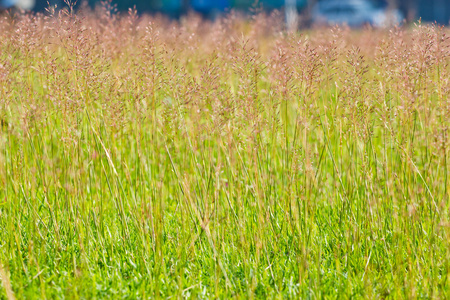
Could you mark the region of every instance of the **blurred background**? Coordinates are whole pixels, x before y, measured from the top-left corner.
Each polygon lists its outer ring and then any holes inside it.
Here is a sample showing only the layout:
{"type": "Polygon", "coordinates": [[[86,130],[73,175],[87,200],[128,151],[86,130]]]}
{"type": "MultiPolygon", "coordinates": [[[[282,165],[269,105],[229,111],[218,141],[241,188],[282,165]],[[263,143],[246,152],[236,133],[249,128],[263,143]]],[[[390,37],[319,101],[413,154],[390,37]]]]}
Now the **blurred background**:
{"type": "MultiPolygon", "coordinates": [[[[420,19],[426,22],[436,22],[442,25],[449,25],[450,19],[450,0],[258,0],[255,5],[255,0],[112,0],[117,6],[118,11],[126,11],[134,5],[139,13],[161,13],[173,18],[178,18],[192,11],[199,13],[205,18],[212,19],[232,9],[246,13],[256,7],[261,8],[267,11],[278,9],[284,11],[288,26],[295,27],[308,26],[314,24],[330,25],[339,24],[346,24],[353,27],[357,27],[367,24],[375,26],[383,26],[392,23],[400,23],[404,20],[411,22],[420,19]]],[[[27,10],[44,11],[48,4],[55,5],[60,8],[65,6],[64,0],[0,0],[1,9],[17,8],[27,10]]],[[[99,4],[101,0],[87,0],[90,6],[94,7],[99,4]]]]}

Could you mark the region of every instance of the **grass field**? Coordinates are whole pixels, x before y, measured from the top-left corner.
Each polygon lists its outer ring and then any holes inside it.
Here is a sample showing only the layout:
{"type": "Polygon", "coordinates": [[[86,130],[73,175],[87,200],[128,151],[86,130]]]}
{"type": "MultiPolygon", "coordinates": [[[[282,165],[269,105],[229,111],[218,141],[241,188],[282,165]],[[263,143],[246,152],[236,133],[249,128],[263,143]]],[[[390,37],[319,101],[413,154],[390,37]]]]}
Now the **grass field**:
{"type": "Polygon", "coordinates": [[[247,20],[233,13],[212,23],[192,15],[176,23],[160,17],[137,16],[134,11],[118,16],[108,2],[100,9],[73,14],[70,10],[42,15],[0,16],[0,299],[97,298],[332,298],[446,299],[450,297],[449,135],[450,117],[450,43],[448,29],[420,24],[407,28],[350,30],[345,28],[317,29],[301,33],[284,31],[281,16],[257,14],[247,20]]]}

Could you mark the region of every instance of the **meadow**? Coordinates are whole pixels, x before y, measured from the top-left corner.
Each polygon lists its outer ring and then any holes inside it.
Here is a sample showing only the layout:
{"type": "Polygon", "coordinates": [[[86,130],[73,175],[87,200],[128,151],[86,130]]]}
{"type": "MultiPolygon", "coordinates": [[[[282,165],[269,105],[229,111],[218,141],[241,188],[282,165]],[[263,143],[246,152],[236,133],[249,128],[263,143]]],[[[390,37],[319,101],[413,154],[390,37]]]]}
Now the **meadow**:
{"type": "Polygon", "coordinates": [[[0,15],[0,299],[97,299],[200,298],[409,299],[422,298],[445,299],[450,297],[449,135],[450,117],[450,42],[447,28],[422,24],[386,29],[323,28],[297,32],[286,31],[281,14],[257,12],[245,18],[234,12],[211,23],[193,14],[175,22],[159,16],[140,16],[134,10],[118,15],[110,2],[95,10],[50,9],[44,14],[0,15]]]}

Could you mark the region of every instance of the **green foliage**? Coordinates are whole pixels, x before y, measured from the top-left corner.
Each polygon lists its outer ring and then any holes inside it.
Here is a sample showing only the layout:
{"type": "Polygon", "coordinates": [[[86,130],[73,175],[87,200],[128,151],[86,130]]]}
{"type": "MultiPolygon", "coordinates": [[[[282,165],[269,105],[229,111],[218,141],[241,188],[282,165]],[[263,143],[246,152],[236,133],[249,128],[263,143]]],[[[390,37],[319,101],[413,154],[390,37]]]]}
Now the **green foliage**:
{"type": "Polygon", "coordinates": [[[0,253],[1,298],[7,297],[9,283],[16,298],[163,298],[172,297],[213,298],[449,298],[450,240],[448,157],[449,97],[449,42],[446,29],[418,25],[416,29],[371,30],[321,29],[301,34],[284,32],[278,17],[256,16],[249,22],[233,15],[210,24],[192,16],[179,24],[158,18],[113,15],[108,7],[96,12],[64,13],[58,16],[22,15],[14,19],[0,19],[0,253]]]}

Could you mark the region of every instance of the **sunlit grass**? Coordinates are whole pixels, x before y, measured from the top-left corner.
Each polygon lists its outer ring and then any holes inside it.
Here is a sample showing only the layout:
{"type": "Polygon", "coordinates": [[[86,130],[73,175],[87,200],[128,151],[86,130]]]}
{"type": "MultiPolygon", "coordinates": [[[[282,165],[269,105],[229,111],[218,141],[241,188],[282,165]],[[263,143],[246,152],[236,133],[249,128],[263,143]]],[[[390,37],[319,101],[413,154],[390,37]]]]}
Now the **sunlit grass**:
{"type": "Polygon", "coordinates": [[[34,298],[166,298],[170,297],[239,298],[449,298],[450,240],[448,158],[448,130],[450,113],[449,50],[448,29],[419,25],[412,29],[373,30],[321,29],[302,34],[285,32],[279,15],[255,15],[250,21],[233,14],[209,24],[192,15],[177,24],[158,17],[138,17],[134,12],[118,17],[107,5],[95,13],[82,10],[79,14],[21,15],[14,19],[4,15],[0,21],[0,255],[1,297],[34,298]]]}

